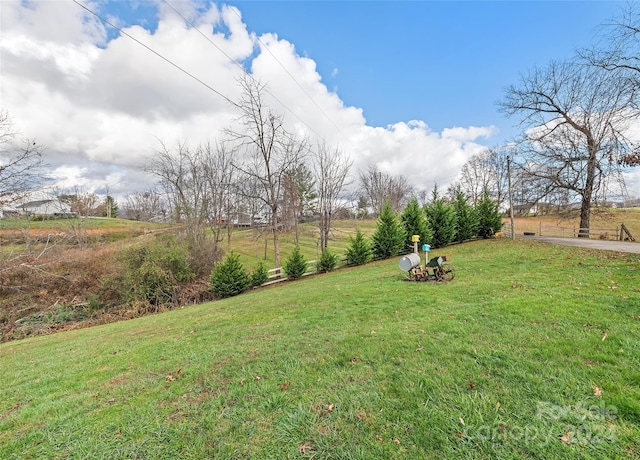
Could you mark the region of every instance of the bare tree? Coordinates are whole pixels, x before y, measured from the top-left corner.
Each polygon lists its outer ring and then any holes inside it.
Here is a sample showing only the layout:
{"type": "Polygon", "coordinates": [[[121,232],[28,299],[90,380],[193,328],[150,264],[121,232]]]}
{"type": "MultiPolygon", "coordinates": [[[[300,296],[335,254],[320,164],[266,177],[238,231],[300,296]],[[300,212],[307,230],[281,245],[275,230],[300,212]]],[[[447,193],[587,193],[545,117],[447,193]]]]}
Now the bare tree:
{"type": "MultiPolygon", "coordinates": [[[[214,252],[218,247],[218,243],[223,240],[223,232],[226,228],[230,239],[230,215],[234,201],[234,171],[231,165],[233,152],[224,144],[201,144],[191,149],[187,144],[178,142],[174,150],[169,149],[160,141],[161,147],[149,162],[145,170],[158,177],[176,221],[184,224],[188,240],[196,248],[200,248],[208,236],[207,229],[213,237],[214,252]]],[[[138,197],[138,202],[155,208],[157,203],[153,194],[148,193],[138,197]]]]}
{"type": "Polygon", "coordinates": [[[237,130],[227,129],[227,136],[241,148],[241,157],[234,165],[243,175],[259,184],[258,194],[248,197],[261,200],[270,212],[271,225],[274,247],[275,266],[280,267],[279,223],[281,216],[281,205],[285,180],[289,171],[293,170],[302,160],[308,151],[308,143],[306,139],[300,139],[285,129],[283,116],[274,113],[265,103],[263,97],[267,87],[246,74],[238,79],[242,89],[242,95],[237,105],[240,112],[239,120],[243,127],[237,130]]]}
{"type": "Polygon", "coordinates": [[[380,213],[387,201],[391,204],[393,212],[400,212],[414,191],[404,176],[395,176],[382,172],[375,165],[371,165],[364,171],[360,171],[360,194],[367,202],[376,216],[380,213]]]}
{"type": "Polygon", "coordinates": [[[320,215],[319,227],[320,235],[320,245],[323,252],[327,249],[332,220],[334,213],[340,208],[340,197],[344,189],[344,187],[348,185],[347,180],[352,163],[350,159],[344,156],[338,148],[332,149],[324,143],[319,143],[315,152],[313,169],[315,180],[318,203],[318,211],[320,215]]]}
{"type": "Polygon", "coordinates": [[[34,139],[27,139],[17,142],[18,132],[14,127],[14,123],[7,111],[0,111],[0,206],[14,203],[24,198],[25,194],[35,189],[43,181],[43,154],[44,148],[36,143],[34,139]]]}
{"type": "Polygon", "coordinates": [[[198,147],[199,155],[207,193],[207,221],[214,238],[216,249],[218,242],[223,240],[223,229],[227,231],[228,246],[230,247],[231,232],[233,227],[232,222],[229,218],[236,204],[235,197],[236,186],[235,181],[235,170],[232,165],[234,152],[223,143],[217,143],[214,147],[208,143],[198,147]]]}
{"type": "MultiPolygon", "coordinates": [[[[640,86],[640,4],[633,2],[629,2],[620,10],[620,14],[602,28],[604,46],[582,50],[579,54],[591,65],[603,69],[612,74],[612,77],[621,80],[637,90],[640,86]]],[[[622,156],[621,161],[622,166],[640,166],[640,148],[636,145],[634,151],[622,156]]],[[[636,101],[632,100],[628,107],[631,118],[635,118],[640,110],[636,101]]]]}
{"type": "Polygon", "coordinates": [[[602,28],[604,46],[591,48],[579,51],[579,55],[591,65],[613,72],[617,73],[619,77],[633,79],[635,85],[640,84],[640,5],[634,2],[629,2],[620,10],[620,14],[602,28]]]}
{"type": "Polygon", "coordinates": [[[474,155],[463,165],[458,183],[454,185],[454,190],[459,190],[466,194],[474,205],[483,197],[484,190],[488,190],[492,199],[496,200],[500,204],[505,200],[507,186],[506,159],[507,151],[507,147],[498,147],[485,150],[479,153],[474,155]]]}
{"type": "MultiPolygon", "coordinates": [[[[524,132],[518,146],[518,156],[513,157],[527,176],[539,182],[545,194],[560,190],[566,190],[581,200],[580,219],[580,228],[589,229],[592,204],[598,200],[606,182],[620,166],[620,159],[627,151],[628,144],[623,134],[627,126],[629,112],[628,108],[636,96],[634,88],[600,69],[569,61],[565,62],[554,62],[545,68],[535,68],[522,78],[518,86],[509,86],[500,107],[508,116],[519,116],[524,132]]],[[[580,235],[588,236],[588,229],[580,235]]]]}
{"type": "Polygon", "coordinates": [[[126,196],[123,209],[125,218],[140,221],[164,221],[166,218],[166,208],[161,194],[154,190],[148,190],[141,192],[137,192],[126,196]]]}

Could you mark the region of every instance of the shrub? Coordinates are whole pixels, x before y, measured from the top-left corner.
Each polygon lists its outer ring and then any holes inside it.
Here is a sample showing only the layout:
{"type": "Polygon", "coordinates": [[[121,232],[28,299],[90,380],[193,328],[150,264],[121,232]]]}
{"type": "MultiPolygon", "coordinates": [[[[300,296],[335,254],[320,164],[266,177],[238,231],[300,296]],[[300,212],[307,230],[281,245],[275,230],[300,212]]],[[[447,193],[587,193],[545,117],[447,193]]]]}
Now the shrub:
{"type": "Polygon", "coordinates": [[[299,246],[296,246],[291,254],[287,259],[283,267],[286,273],[288,278],[292,280],[298,279],[303,276],[306,271],[307,267],[307,263],[304,257],[300,251],[299,246]]]}
{"type": "Polygon", "coordinates": [[[258,264],[256,266],[251,274],[251,283],[250,283],[252,287],[258,287],[267,282],[269,278],[268,271],[265,264],[263,260],[259,260],[258,264]]]}
{"type": "Polygon", "coordinates": [[[346,252],[347,265],[361,265],[370,261],[372,257],[372,251],[369,243],[361,231],[357,229],[355,237],[350,237],[349,242],[346,252]]]}
{"type": "Polygon", "coordinates": [[[189,248],[190,260],[190,264],[197,277],[208,276],[215,265],[223,259],[224,251],[218,247],[218,246],[212,238],[207,238],[197,246],[191,244],[189,248]]]}
{"type": "Polygon", "coordinates": [[[179,291],[179,283],[192,281],[196,276],[191,267],[188,251],[172,237],[167,237],[161,240],[148,245],[132,247],[122,252],[119,257],[124,266],[124,272],[122,276],[124,290],[128,293],[129,300],[148,302],[154,305],[159,305],[174,302],[179,291]]]}
{"type": "Polygon", "coordinates": [[[475,238],[477,235],[477,231],[479,222],[477,214],[474,208],[468,203],[467,198],[463,192],[458,191],[453,205],[456,215],[456,241],[461,242],[475,238]]]}
{"type": "Polygon", "coordinates": [[[239,255],[232,252],[226,257],[224,261],[216,266],[210,276],[210,290],[218,297],[223,298],[237,295],[247,290],[251,284],[251,280],[248,273],[240,261],[239,255]]]}
{"type": "Polygon", "coordinates": [[[326,273],[332,271],[337,265],[338,260],[338,256],[328,250],[324,250],[322,254],[316,265],[317,273],[326,273]]]}
{"type": "Polygon", "coordinates": [[[478,217],[478,236],[485,238],[493,237],[502,227],[502,219],[501,214],[498,209],[498,204],[490,199],[488,191],[485,190],[482,198],[476,205],[476,210],[478,217]]]}
{"type": "Polygon", "coordinates": [[[453,207],[444,201],[438,194],[436,186],[433,192],[433,197],[432,201],[425,209],[429,224],[433,232],[433,236],[431,246],[438,248],[446,246],[450,244],[455,240],[456,232],[456,215],[453,207]]]}
{"type": "Polygon", "coordinates": [[[432,240],[432,232],[428,224],[425,214],[419,205],[417,199],[413,198],[406,206],[401,216],[401,221],[405,230],[405,240],[404,249],[411,252],[413,249],[413,243],[411,239],[413,235],[419,235],[421,243],[430,243],[432,240]]]}
{"type": "Polygon", "coordinates": [[[133,288],[134,299],[146,301],[153,305],[160,305],[172,302],[177,291],[178,287],[170,272],[163,270],[155,261],[151,260],[143,263],[135,272],[136,279],[133,288]]]}

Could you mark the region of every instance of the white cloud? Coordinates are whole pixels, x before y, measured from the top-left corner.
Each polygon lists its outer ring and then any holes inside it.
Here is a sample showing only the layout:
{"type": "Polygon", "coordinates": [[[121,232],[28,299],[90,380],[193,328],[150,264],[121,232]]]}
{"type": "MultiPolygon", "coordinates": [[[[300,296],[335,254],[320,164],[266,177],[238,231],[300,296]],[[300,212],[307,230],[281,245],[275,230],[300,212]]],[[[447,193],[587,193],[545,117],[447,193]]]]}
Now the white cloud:
{"type": "MultiPolygon", "coordinates": [[[[73,2],[0,2],[2,29],[0,37],[1,69],[0,99],[24,134],[47,146],[51,168],[61,187],[68,188],[79,185],[88,189],[102,189],[106,186],[122,194],[146,188],[152,181],[141,174],[140,167],[158,145],[157,137],[170,144],[179,139],[197,143],[213,139],[237,116],[230,104],[221,97],[124,35],[106,42],[106,31],[102,25],[73,2]]],[[[238,9],[226,6],[199,12],[195,3],[177,2],[181,13],[197,26],[197,31],[167,6],[160,3],[158,29],[152,33],[140,26],[127,27],[125,31],[231,100],[237,100],[240,94],[236,78],[240,70],[235,62],[248,63],[255,77],[268,84],[269,91],[279,99],[269,101],[275,110],[282,110],[291,128],[306,134],[313,140],[319,137],[340,148],[354,160],[355,169],[373,163],[392,174],[402,174],[416,187],[432,188],[434,181],[443,186],[453,180],[466,160],[484,147],[479,142],[496,134],[493,127],[456,127],[433,133],[425,121],[401,121],[386,127],[368,126],[360,108],[345,105],[336,92],[326,88],[312,58],[297,55],[294,44],[278,38],[276,32],[258,37],[248,32],[238,9]]]]}

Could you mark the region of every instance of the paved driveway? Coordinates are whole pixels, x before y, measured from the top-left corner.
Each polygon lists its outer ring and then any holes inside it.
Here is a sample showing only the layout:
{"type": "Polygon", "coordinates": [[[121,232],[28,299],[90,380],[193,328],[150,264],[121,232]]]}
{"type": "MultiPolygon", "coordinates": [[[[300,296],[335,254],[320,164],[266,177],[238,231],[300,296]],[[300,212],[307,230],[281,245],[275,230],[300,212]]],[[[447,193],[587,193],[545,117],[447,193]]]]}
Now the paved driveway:
{"type": "Polygon", "coordinates": [[[584,238],[567,238],[555,237],[527,236],[523,238],[528,238],[544,242],[563,245],[581,247],[594,249],[633,253],[640,253],[640,243],[636,242],[628,242],[590,239],[584,238]]]}

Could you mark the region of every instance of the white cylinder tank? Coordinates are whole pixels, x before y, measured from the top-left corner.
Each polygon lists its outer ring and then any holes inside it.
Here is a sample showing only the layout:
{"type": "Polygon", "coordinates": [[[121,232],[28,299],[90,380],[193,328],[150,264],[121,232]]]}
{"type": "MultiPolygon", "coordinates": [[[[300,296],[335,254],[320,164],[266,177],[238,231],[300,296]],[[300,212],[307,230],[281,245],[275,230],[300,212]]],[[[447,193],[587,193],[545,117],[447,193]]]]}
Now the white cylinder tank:
{"type": "Polygon", "coordinates": [[[420,263],[420,256],[414,252],[402,257],[399,261],[399,266],[401,270],[406,272],[419,265],[420,263]]]}

